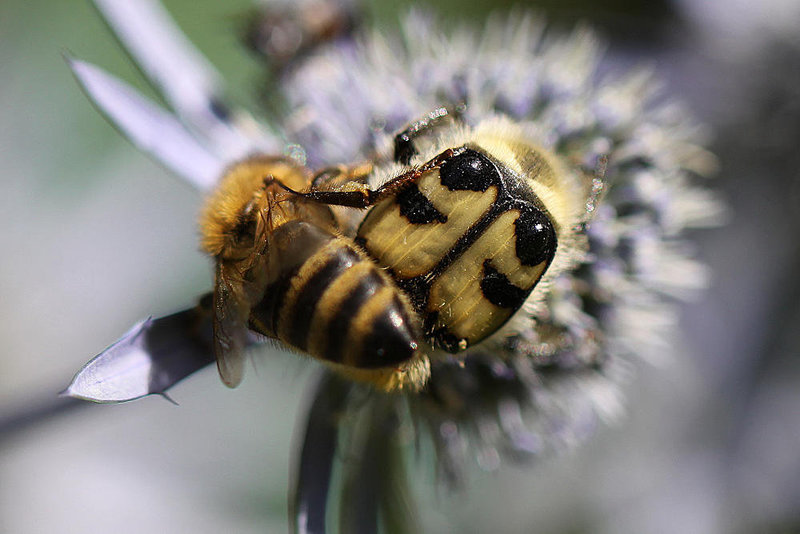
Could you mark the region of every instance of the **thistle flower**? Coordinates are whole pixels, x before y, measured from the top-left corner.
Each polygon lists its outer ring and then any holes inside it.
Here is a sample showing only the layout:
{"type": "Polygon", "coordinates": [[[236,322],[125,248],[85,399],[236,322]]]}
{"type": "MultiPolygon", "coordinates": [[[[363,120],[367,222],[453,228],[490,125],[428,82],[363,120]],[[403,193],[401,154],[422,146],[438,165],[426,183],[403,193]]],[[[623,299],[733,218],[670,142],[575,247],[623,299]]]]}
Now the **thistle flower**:
{"type": "Polygon", "coordinates": [[[375,152],[385,154],[392,135],[408,121],[443,103],[463,103],[468,123],[499,113],[530,125],[542,135],[541,141],[567,160],[591,166],[604,154],[608,159],[608,191],[588,229],[589,253],[579,268],[555,280],[542,306],[517,322],[499,347],[472,352],[463,360],[436,361],[429,389],[409,400],[413,414],[429,428],[446,479],[460,481],[469,438],[474,442],[482,466],[496,466],[500,457],[532,455],[579,441],[593,426],[597,415],[609,418],[620,414],[620,385],[631,357],[651,356],[668,335],[674,319],[673,297],[689,296],[705,284],[706,270],[692,258],[682,235],[685,229],[717,223],[722,207],[696,180],[710,171],[715,160],[700,147],[705,132],[675,102],[659,97],[658,87],[649,73],[639,70],[623,74],[600,75],[602,45],[586,27],[565,36],[548,36],[543,21],[523,14],[493,17],[481,32],[459,27],[447,35],[430,15],[415,12],[406,18],[399,35],[393,41],[376,32],[361,36],[349,47],[332,47],[311,58],[283,82],[291,112],[285,121],[291,135],[306,149],[311,165],[331,164],[343,157],[353,159],[375,152]]]}
{"type": "MultiPolygon", "coordinates": [[[[156,53],[145,45],[152,23],[175,44],[177,32],[154,4],[144,16],[120,17],[122,2],[98,2],[124,41],[176,110],[175,116],[150,105],[95,67],[76,61],[71,65],[94,101],[140,146],[201,187],[209,187],[225,165],[253,150],[290,153],[313,168],[365,159],[388,160],[393,135],[405,124],[442,105],[458,106],[467,125],[499,115],[522,124],[568,165],[589,172],[608,161],[595,177],[596,190],[605,189],[601,202],[586,205],[595,216],[585,231],[589,252],[574,267],[549,282],[548,290],[488,343],[476,346],[463,357],[434,359],[428,387],[417,395],[388,395],[326,375],[315,389],[295,479],[292,502],[296,531],[324,531],[328,498],[338,494],[341,531],[349,531],[353,521],[368,532],[376,529],[379,515],[389,529],[402,528],[403,516],[394,503],[403,499],[403,463],[398,447],[425,431],[437,454],[438,472],[450,484],[461,484],[473,453],[482,469],[494,469],[504,459],[519,460],[577,443],[602,419],[616,418],[622,407],[620,387],[634,358],[657,356],[674,326],[674,298],[690,296],[704,285],[707,273],[693,258],[684,230],[717,223],[722,207],[698,181],[713,169],[713,158],[701,148],[705,133],[677,103],[662,97],[651,75],[643,70],[603,74],[602,44],[586,27],[577,28],[571,35],[550,35],[543,21],[523,13],[492,18],[481,30],[460,27],[445,31],[433,15],[411,12],[394,38],[371,30],[322,46],[284,72],[278,85],[290,111],[275,125],[257,127],[242,111],[222,111],[219,86],[209,82],[208,67],[178,44],[156,53]],[[208,157],[202,171],[161,149],[162,132],[208,157]],[[161,75],[169,63],[174,72],[188,72],[188,79],[200,80],[194,100],[184,96],[177,82],[161,75]],[[338,448],[363,461],[341,465],[340,490],[331,489],[338,448]],[[379,459],[387,470],[381,479],[368,476],[379,459]]],[[[148,377],[163,367],[164,351],[143,350],[140,335],[148,340],[155,320],[96,358],[77,377],[67,393],[97,400],[97,388],[113,392],[102,400],[126,400],[149,393],[160,393],[191,370],[184,366],[154,386],[140,377],[113,375],[107,369],[127,358],[145,364],[148,377]],[[118,381],[140,380],[141,388],[121,388],[118,381]]],[[[198,338],[183,327],[172,330],[171,342],[198,338]]]]}

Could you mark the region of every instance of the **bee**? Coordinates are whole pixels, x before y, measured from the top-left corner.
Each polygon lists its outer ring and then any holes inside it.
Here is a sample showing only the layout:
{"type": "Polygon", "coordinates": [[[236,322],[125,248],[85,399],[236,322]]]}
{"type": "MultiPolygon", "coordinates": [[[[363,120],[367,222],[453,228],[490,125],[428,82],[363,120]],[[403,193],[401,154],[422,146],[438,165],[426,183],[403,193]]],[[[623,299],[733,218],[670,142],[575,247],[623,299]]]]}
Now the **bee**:
{"type": "Polygon", "coordinates": [[[371,179],[383,184],[371,190],[366,183],[349,191],[313,191],[304,196],[324,203],[370,209],[359,224],[354,241],[391,274],[398,287],[408,296],[421,322],[423,340],[434,349],[458,354],[492,337],[523,307],[533,308],[544,292],[531,296],[537,285],[546,286],[554,277],[580,259],[586,246],[580,232],[600,191],[596,180],[587,180],[579,173],[569,172],[559,159],[537,143],[535,135],[516,123],[502,118],[487,119],[473,127],[464,124],[457,114],[441,107],[410,125],[395,137],[393,164],[375,170],[371,179]]]}
{"type": "MultiPolygon", "coordinates": [[[[219,371],[224,383],[234,388],[242,380],[243,356],[249,329],[318,359],[354,380],[367,382],[388,391],[425,383],[429,372],[428,359],[419,351],[417,317],[408,299],[387,273],[350,239],[341,234],[337,220],[329,206],[292,192],[309,188],[315,179],[309,170],[288,158],[256,156],[232,166],[210,196],[201,215],[202,248],[215,259],[216,267],[213,301],[213,343],[219,371]]],[[[320,183],[337,183],[342,177],[326,171],[320,183]]],[[[341,173],[354,176],[361,171],[355,168],[341,173]]]]}

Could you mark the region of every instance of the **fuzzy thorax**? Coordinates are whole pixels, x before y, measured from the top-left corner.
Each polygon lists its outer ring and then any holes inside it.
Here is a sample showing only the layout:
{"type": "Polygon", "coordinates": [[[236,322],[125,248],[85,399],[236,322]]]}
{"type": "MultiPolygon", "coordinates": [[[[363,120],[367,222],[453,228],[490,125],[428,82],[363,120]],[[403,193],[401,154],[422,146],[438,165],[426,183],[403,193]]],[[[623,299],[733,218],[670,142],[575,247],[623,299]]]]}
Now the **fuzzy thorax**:
{"type": "Polygon", "coordinates": [[[267,227],[274,229],[292,218],[294,203],[280,202],[290,195],[280,184],[296,190],[304,190],[309,180],[308,171],[289,160],[277,157],[257,156],[236,164],[229,168],[217,187],[208,198],[200,216],[201,248],[211,256],[226,259],[236,259],[252,253],[257,233],[267,227]]]}

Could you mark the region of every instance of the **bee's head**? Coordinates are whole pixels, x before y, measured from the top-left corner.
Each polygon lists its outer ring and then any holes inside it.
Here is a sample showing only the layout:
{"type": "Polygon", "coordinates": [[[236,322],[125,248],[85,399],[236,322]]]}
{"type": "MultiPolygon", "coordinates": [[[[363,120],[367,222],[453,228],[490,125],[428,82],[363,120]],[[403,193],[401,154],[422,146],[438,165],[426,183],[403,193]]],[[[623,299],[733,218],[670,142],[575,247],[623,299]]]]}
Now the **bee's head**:
{"type": "Polygon", "coordinates": [[[253,253],[266,210],[269,206],[271,196],[275,187],[270,185],[277,179],[290,186],[303,189],[306,178],[301,168],[286,160],[277,158],[257,157],[246,160],[231,167],[220,182],[217,188],[207,200],[200,217],[201,243],[203,250],[212,256],[227,260],[235,260],[242,259],[253,253]]]}

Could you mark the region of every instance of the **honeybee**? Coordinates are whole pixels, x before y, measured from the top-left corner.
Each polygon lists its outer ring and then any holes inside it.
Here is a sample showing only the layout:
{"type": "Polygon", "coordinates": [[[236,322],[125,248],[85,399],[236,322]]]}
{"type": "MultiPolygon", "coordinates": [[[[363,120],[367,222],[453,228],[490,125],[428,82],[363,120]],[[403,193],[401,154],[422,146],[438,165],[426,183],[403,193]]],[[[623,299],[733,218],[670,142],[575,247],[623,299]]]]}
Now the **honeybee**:
{"type": "MultiPolygon", "coordinates": [[[[384,391],[424,384],[429,373],[429,361],[419,350],[416,315],[407,297],[387,274],[350,239],[340,234],[336,218],[329,206],[292,192],[310,187],[314,177],[308,169],[287,158],[259,156],[250,158],[230,168],[208,200],[201,216],[202,248],[217,261],[213,302],[213,343],[219,371],[224,383],[234,388],[242,379],[244,349],[250,329],[321,360],[352,379],[371,383],[384,391]]],[[[338,181],[340,177],[325,173],[325,183],[338,181]]]]}

